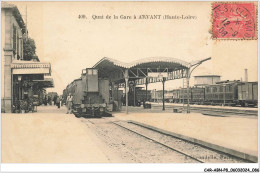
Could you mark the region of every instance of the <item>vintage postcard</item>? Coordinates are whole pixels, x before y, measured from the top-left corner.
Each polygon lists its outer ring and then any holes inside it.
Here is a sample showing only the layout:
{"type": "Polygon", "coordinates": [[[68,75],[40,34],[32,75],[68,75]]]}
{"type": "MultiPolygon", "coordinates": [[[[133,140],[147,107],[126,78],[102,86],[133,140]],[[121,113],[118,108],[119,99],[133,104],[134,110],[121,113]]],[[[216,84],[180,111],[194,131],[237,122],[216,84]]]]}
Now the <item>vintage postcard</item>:
{"type": "Polygon", "coordinates": [[[190,171],[194,170],[208,172],[259,172],[258,159],[258,1],[252,1],[177,1],[162,2],[150,1],[140,2],[132,1],[108,2],[82,1],[1,1],[1,164],[8,167],[8,163],[80,163],[89,166],[93,163],[102,164],[104,169],[96,164],[92,171],[108,171],[119,170],[138,171],[143,166],[145,171],[190,171]],[[101,163],[126,163],[126,167],[110,168],[110,164],[101,163]],[[166,164],[156,167],[150,166],[146,163],[168,163],[169,169],[166,164]],[[213,168],[209,163],[216,164],[213,168]],[[128,164],[135,163],[136,167],[128,164]]]}

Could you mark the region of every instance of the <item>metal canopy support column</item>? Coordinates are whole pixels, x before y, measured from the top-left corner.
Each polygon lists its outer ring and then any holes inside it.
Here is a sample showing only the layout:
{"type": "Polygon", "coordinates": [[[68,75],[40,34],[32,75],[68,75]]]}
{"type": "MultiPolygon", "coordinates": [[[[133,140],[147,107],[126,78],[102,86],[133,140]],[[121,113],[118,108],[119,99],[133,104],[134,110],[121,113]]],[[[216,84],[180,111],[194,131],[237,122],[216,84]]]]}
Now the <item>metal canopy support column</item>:
{"type": "Polygon", "coordinates": [[[136,104],[136,90],[135,92],[136,88],[135,83],[134,81],[133,89],[134,101],[134,105],[133,105],[135,108],[136,104]]]}
{"type": "Polygon", "coordinates": [[[111,81],[111,97],[113,98],[111,98],[114,103],[115,99],[115,83],[113,79],[111,81]]]}
{"type": "Polygon", "coordinates": [[[165,108],[165,97],[164,99],[165,92],[164,94],[165,90],[165,84],[166,78],[164,76],[162,81],[163,87],[163,94],[162,92],[163,96],[163,109],[162,109],[164,112],[165,108]]]}
{"type": "Polygon", "coordinates": [[[223,106],[225,106],[225,99],[226,89],[226,85],[224,83],[223,87],[223,91],[224,91],[223,97],[224,101],[223,106]]]}
{"type": "Polygon", "coordinates": [[[191,75],[191,74],[195,68],[196,68],[204,62],[209,60],[212,58],[207,58],[205,59],[204,59],[200,61],[199,61],[196,63],[190,66],[187,71],[187,113],[190,113],[190,101],[189,92],[190,88],[189,87],[189,82],[191,75]]]}
{"type": "Polygon", "coordinates": [[[190,93],[189,95],[190,91],[189,84],[190,77],[189,73],[190,69],[188,70],[187,81],[187,113],[190,113],[190,93]]]}
{"type": "Polygon", "coordinates": [[[147,102],[148,96],[148,78],[146,76],[145,80],[146,92],[146,98],[145,102],[147,102]]]}
{"type": "Polygon", "coordinates": [[[128,95],[129,87],[128,83],[129,77],[129,73],[128,69],[126,69],[124,74],[125,80],[125,87],[126,101],[126,114],[128,114],[128,95]]]}
{"type": "Polygon", "coordinates": [[[118,100],[122,98],[119,98],[119,91],[118,93],[119,88],[117,84],[116,86],[118,87],[116,87],[117,97],[118,107],[120,106],[118,105],[122,105],[118,103],[122,103],[118,100]]]}

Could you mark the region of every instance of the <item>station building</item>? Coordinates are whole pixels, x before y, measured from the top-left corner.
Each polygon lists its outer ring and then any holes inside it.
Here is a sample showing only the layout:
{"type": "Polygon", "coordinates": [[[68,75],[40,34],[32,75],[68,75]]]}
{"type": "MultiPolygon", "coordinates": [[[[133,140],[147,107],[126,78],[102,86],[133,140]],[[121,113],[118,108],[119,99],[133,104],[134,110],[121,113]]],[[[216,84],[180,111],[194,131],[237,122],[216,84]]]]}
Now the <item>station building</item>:
{"type": "Polygon", "coordinates": [[[198,76],[194,76],[194,86],[199,86],[212,85],[218,83],[216,82],[220,82],[221,78],[221,76],[217,75],[196,75],[198,76]]]}
{"type": "Polygon", "coordinates": [[[53,87],[53,81],[51,77],[51,63],[46,63],[40,62],[38,57],[35,54],[31,61],[27,61],[23,60],[23,41],[27,35],[27,30],[21,14],[16,6],[7,2],[1,2],[1,20],[2,18],[1,25],[2,44],[1,55],[2,60],[1,67],[1,112],[12,113],[10,112],[15,112],[20,108],[22,101],[28,105],[29,102],[35,104],[39,104],[39,99],[44,93],[46,88],[53,87]]]}

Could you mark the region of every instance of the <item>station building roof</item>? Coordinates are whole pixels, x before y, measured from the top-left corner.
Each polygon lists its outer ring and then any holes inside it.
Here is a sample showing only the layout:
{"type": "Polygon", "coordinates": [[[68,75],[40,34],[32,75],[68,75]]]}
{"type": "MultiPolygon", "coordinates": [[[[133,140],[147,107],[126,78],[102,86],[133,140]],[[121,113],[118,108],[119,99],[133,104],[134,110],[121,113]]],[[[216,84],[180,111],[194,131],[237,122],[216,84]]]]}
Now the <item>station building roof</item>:
{"type": "Polygon", "coordinates": [[[4,9],[8,9],[12,10],[13,15],[21,29],[22,29],[22,32],[25,33],[26,31],[26,26],[24,21],[23,20],[22,16],[19,11],[16,5],[12,4],[8,2],[2,1],[1,3],[1,7],[2,11],[4,9]]]}

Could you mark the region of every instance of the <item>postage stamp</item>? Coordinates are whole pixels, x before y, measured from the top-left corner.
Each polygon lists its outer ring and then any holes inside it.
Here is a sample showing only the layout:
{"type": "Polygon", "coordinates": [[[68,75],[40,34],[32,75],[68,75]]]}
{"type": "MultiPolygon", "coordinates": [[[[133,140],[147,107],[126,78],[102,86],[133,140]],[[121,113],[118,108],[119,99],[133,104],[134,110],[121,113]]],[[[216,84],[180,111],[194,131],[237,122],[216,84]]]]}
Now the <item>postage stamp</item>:
{"type": "Polygon", "coordinates": [[[242,2],[236,3],[228,2],[222,3],[224,2],[214,2],[212,5],[212,15],[213,19],[212,28],[213,39],[249,39],[249,40],[253,39],[257,39],[257,12],[255,4],[252,2],[242,2]]]}

